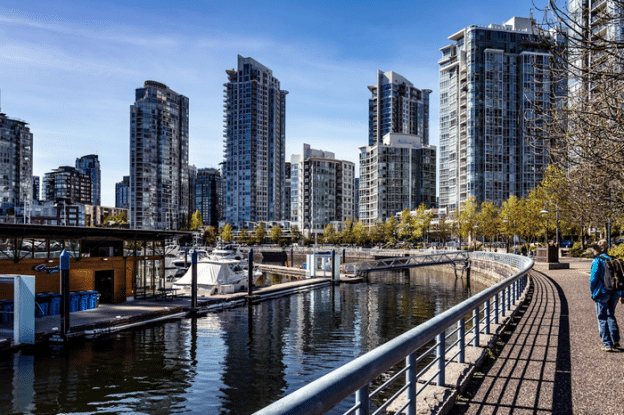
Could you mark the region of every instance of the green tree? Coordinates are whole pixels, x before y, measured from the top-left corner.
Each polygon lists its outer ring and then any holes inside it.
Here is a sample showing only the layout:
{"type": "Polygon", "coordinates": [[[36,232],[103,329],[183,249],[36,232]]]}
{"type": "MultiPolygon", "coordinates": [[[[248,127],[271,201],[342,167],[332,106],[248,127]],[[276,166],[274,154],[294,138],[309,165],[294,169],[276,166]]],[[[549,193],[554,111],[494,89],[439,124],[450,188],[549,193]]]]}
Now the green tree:
{"type": "Polygon", "coordinates": [[[325,228],[324,227],[323,238],[325,243],[331,244],[335,244],[338,236],[336,230],[332,224],[327,224],[325,228]]]}
{"type": "Polygon", "coordinates": [[[355,223],[353,219],[352,218],[348,218],[345,222],[345,227],[341,233],[340,236],[341,241],[342,239],[342,243],[349,244],[354,244],[355,242],[355,238],[354,229],[355,223]]]}
{"type": "Polygon", "coordinates": [[[398,223],[395,217],[391,216],[385,223],[384,238],[386,243],[392,244],[396,244],[398,240],[398,223]]]}
{"type": "Polygon", "coordinates": [[[238,243],[252,245],[255,243],[255,237],[251,236],[247,228],[243,228],[243,229],[239,231],[238,238],[238,243]]]}
{"type": "Polygon", "coordinates": [[[377,244],[383,243],[386,233],[386,226],[384,222],[378,220],[374,226],[369,229],[369,237],[370,243],[374,245],[377,244]]]}
{"type": "Polygon", "coordinates": [[[480,234],[490,241],[490,246],[491,248],[493,239],[498,235],[500,226],[499,227],[500,220],[499,216],[500,208],[490,201],[485,201],[481,204],[481,208],[477,216],[478,229],[480,234]]]}
{"type": "Polygon", "coordinates": [[[414,219],[414,229],[411,238],[413,242],[416,242],[424,236],[425,232],[429,230],[431,222],[433,218],[433,213],[427,210],[426,206],[422,203],[415,212],[414,219]]]}
{"type": "Polygon", "coordinates": [[[220,235],[222,241],[227,243],[232,242],[234,238],[233,236],[233,232],[230,224],[226,223],[224,227],[222,229],[220,235]]]}
{"type": "Polygon", "coordinates": [[[280,241],[282,237],[282,231],[280,226],[276,225],[271,228],[271,234],[270,238],[275,244],[279,244],[280,241]]]}
{"type": "Polygon", "coordinates": [[[294,225],[291,230],[291,239],[293,243],[297,243],[302,240],[302,236],[303,236],[297,225],[294,225]]]}
{"type": "Polygon", "coordinates": [[[415,228],[414,218],[413,218],[409,209],[405,208],[401,214],[401,218],[398,225],[398,236],[400,240],[410,241],[413,235],[415,228]]]}
{"type": "Polygon", "coordinates": [[[190,225],[190,229],[193,230],[197,230],[203,228],[203,221],[201,213],[197,209],[193,214],[191,218],[190,225]]]}
{"type": "Polygon", "coordinates": [[[256,228],[255,233],[255,238],[257,243],[259,244],[263,244],[265,239],[267,235],[267,232],[263,222],[260,222],[256,228]]]}
{"type": "Polygon", "coordinates": [[[501,233],[507,238],[507,251],[509,251],[509,242],[515,235],[519,235],[523,212],[522,201],[517,196],[513,195],[504,202],[499,214],[500,220],[500,227],[501,233]]]}
{"type": "Polygon", "coordinates": [[[477,220],[477,203],[475,197],[470,197],[462,204],[460,209],[459,209],[454,212],[458,227],[457,231],[461,239],[462,238],[468,238],[474,234],[474,228],[476,224],[477,220]]]}
{"type": "Polygon", "coordinates": [[[364,246],[368,245],[369,241],[369,234],[367,229],[361,221],[358,221],[353,227],[354,242],[360,246],[364,246]]]}
{"type": "Polygon", "coordinates": [[[214,245],[217,239],[217,229],[213,226],[206,226],[204,230],[204,234],[203,238],[205,243],[208,245],[214,245]]]}

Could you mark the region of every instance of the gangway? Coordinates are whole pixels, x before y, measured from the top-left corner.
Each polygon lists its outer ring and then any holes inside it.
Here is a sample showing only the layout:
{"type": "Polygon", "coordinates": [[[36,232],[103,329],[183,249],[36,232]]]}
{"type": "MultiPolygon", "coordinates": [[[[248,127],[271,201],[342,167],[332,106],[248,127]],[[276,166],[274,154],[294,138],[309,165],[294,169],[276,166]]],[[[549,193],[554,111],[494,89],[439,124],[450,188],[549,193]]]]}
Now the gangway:
{"type": "Polygon", "coordinates": [[[14,287],[14,303],[13,326],[13,332],[12,336],[14,345],[25,344],[35,344],[35,276],[21,275],[0,275],[0,284],[12,284],[14,287]]]}
{"type": "Polygon", "coordinates": [[[395,270],[437,265],[450,264],[457,270],[462,270],[470,266],[470,257],[468,251],[446,251],[441,253],[406,257],[397,257],[378,260],[349,263],[343,264],[341,268],[343,273],[355,277],[364,276],[370,272],[390,270],[395,270]],[[461,267],[457,266],[461,263],[461,267]]]}

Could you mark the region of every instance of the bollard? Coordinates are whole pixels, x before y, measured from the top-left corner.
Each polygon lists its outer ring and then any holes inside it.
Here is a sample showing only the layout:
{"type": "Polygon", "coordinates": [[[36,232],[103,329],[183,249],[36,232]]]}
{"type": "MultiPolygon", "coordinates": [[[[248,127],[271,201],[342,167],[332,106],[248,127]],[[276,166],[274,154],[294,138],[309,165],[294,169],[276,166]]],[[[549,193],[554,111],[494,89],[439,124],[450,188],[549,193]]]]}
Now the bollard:
{"type": "Polygon", "coordinates": [[[248,255],[248,296],[252,296],[253,286],[253,249],[250,249],[248,255]]]}
{"type": "Polygon", "coordinates": [[[335,283],[335,249],[332,249],[331,254],[331,279],[332,283],[335,283]]]}
{"type": "Polygon", "coordinates": [[[191,254],[192,280],[191,283],[191,307],[195,312],[197,308],[197,263],[198,257],[197,252],[194,248],[191,254]]]}
{"type": "Polygon", "coordinates": [[[61,291],[61,303],[60,307],[61,317],[61,334],[62,338],[65,338],[69,332],[70,324],[70,302],[69,279],[69,271],[70,267],[69,254],[66,250],[63,250],[59,259],[60,263],[61,279],[60,283],[61,291]]]}

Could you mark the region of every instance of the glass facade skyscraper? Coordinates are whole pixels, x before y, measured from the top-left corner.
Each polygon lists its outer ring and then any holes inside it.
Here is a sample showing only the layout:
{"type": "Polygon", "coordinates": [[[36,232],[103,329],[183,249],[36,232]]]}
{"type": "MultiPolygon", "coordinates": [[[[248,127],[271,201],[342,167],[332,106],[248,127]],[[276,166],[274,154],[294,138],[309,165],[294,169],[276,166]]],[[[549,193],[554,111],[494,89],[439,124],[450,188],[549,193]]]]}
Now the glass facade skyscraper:
{"type": "Polygon", "coordinates": [[[173,91],[163,84],[153,81],[145,81],[143,88],[136,89],[136,101],[130,108],[130,226],[135,229],[156,230],[164,230],[179,229],[188,220],[189,200],[188,158],[189,138],[189,99],[173,91]]]}
{"type": "Polygon", "coordinates": [[[543,48],[531,19],[515,17],[502,25],[477,26],[473,25],[461,30],[449,37],[453,43],[443,48],[440,64],[440,172],[439,206],[453,211],[470,197],[475,197],[478,203],[490,200],[499,206],[512,195],[521,197],[527,194],[541,181],[548,162],[547,148],[541,134],[540,115],[547,114],[555,86],[550,64],[551,55],[543,48]]]}
{"type": "Polygon", "coordinates": [[[91,183],[91,204],[95,206],[101,206],[101,174],[100,163],[97,155],[87,155],[76,159],[76,168],[82,173],[90,177],[91,183]]]}
{"type": "Polygon", "coordinates": [[[222,180],[220,172],[213,168],[198,168],[194,188],[195,210],[199,211],[202,216],[203,224],[206,226],[210,225],[218,228],[222,212],[222,180]]]}
{"type": "Polygon", "coordinates": [[[0,218],[11,212],[16,213],[18,207],[27,211],[32,203],[33,191],[33,135],[27,127],[27,123],[21,120],[8,118],[5,114],[0,112],[0,218]]]}
{"type": "Polygon", "coordinates": [[[223,172],[224,190],[224,221],[236,229],[241,228],[245,222],[276,221],[281,220],[283,191],[285,154],[285,111],[287,91],[280,90],[280,81],[274,77],[272,71],[251,58],[246,58],[238,55],[238,69],[227,70],[228,81],[225,85],[224,137],[225,141],[223,172]]]}

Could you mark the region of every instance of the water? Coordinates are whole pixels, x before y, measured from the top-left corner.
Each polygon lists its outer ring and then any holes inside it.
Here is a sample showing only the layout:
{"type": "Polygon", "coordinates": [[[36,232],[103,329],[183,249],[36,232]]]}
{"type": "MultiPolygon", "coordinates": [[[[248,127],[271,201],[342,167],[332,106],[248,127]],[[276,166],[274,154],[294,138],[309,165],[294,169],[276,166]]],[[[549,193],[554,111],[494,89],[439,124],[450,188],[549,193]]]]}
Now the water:
{"type": "Polygon", "coordinates": [[[56,350],[48,346],[3,356],[0,365],[0,414],[250,414],[434,316],[460,302],[484,287],[467,287],[464,280],[429,270],[411,270],[409,278],[400,272],[372,276],[371,283],[327,287],[246,307],[235,308],[196,319],[186,319],[130,330],[94,340],[76,340],[68,347],[56,350]]]}

